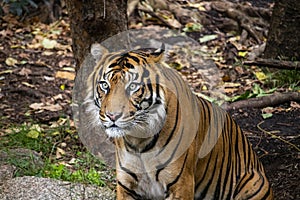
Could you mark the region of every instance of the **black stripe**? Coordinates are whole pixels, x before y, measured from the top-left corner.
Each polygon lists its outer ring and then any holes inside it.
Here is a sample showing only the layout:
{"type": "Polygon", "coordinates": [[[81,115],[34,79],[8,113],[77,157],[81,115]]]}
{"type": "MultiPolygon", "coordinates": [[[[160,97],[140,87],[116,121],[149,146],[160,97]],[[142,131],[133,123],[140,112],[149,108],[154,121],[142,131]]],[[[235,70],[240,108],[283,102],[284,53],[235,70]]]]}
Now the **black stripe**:
{"type": "MultiPolygon", "coordinates": [[[[177,103],[176,108],[176,116],[173,128],[169,135],[169,137],[168,137],[166,142],[161,149],[156,155],[159,155],[169,143],[173,137],[178,126],[179,125],[181,125],[178,122],[179,115],[180,103],[177,97],[173,97],[176,98],[177,103]]],[[[175,86],[176,94],[178,94],[177,86],[176,88],[175,86]]],[[[167,116],[168,114],[168,109],[167,111],[167,116]]]]}
{"type": "Polygon", "coordinates": [[[141,55],[139,58],[140,58],[140,60],[144,67],[148,65],[147,59],[141,55]]]}
{"type": "Polygon", "coordinates": [[[179,102],[177,99],[176,113],[174,125],[172,130],[169,135],[169,136],[166,141],[166,142],[161,149],[156,155],[159,155],[169,143],[173,137],[177,128],[179,125],[178,121],[179,115],[179,102]]]}
{"type": "MultiPolygon", "coordinates": [[[[209,164],[214,163],[214,166],[213,173],[210,177],[209,181],[207,182],[206,186],[202,192],[201,192],[199,197],[196,199],[203,200],[201,199],[205,199],[206,196],[215,176],[216,169],[217,165],[215,164],[217,164],[217,160],[218,156],[216,156],[216,159],[214,161],[210,162],[207,163],[207,168],[209,164]]],[[[204,173],[205,176],[203,178],[207,179],[207,175],[208,174],[204,173]]],[[[213,192],[216,193],[216,191],[213,192]]]]}
{"type": "Polygon", "coordinates": [[[148,108],[152,108],[151,107],[153,104],[153,90],[150,78],[147,80],[146,79],[147,83],[146,86],[148,89],[150,93],[150,97],[147,99],[145,99],[140,103],[144,102],[148,102],[149,106],[148,108]]]}
{"type": "Polygon", "coordinates": [[[140,95],[138,95],[138,98],[142,98],[144,94],[145,90],[145,85],[141,85],[140,91],[141,89],[142,91],[141,90],[140,95]]]}
{"type": "Polygon", "coordinates": [[[137,63],[141,62],[140,61],[139,57],[131,55],[129,54],[131,53],[126,53],[128,54],[124,54],[123,56],[129,58],[133,60],[137,63]]]}
{"type": "MultiPolygon", "coordinates": [[[[262,179],[262,183],[261,183],[259,188],[254,192],[256,193],[253,193],[250,197],[249,195],[248,199],[251,199],[261,192],[261,190],[264,186],[265,182],[263,178],[262,179]]],[[[263,197],[262,199],[264,199],[263,197]]]]}
{"type": "Polygon", "coordinates": [[[127,173],[128,174],[136,181],[138,181],[138,178],[136,174],[123,166],[122,166],[120,157],[117,151],[118,161],[119,159],[119,165],[120,169],[127,173]]]}
{"type": "MultiPolygon", "coordinates": [[[[238,182],[240,178],[241,170],[242,170],[241,168],[241,164],[239,164],[243,161],[242,160],[241,156],[239,152],[240,152],[239,147],[240,143],[239,139],[240,133],[239,135],[238,129],[232,119],[229,115],[227,115],[227,119],[230,123],[231,121],[231,128],[235,128],[236,129],[232,130],[232,133],[235,133],[236,137],[235,135],[235,150],[234,154],[235,154],[234,156],[236,160],[235,167],[236,165],[236,174],[237,174],[236,178],[236,182],[238,182]]],[[[231,133],[230,131],[229,133],[231,133]]]]}
{"type": "Polygon", "coordinates": [[[230,188],[227,192],[227,196],[226,200],[230,200],[231,199],[231,195],[233,191],[233,184],[232,184],[234,179],[236,178],[234,176],[236,175],[231,171],[230,175],[231,175],[230,181],[229,184],[230,188]]]}
{"type": "Polygon", "coordinates": [[[176,145],[174,150],[171,155],[166,162],[163,163],[157,166],[156,167],[157,171],[156,172],[156,179],[158,182],[158,178],[160,171],[161,171],[167,166],[168,166],[173,159],[174,156],[181,142],[183,136],[184,130],[184,128],[182,128],[182,130],[180,134],[180,137],[177,144],[176,145]]]}
{"type": "MultiPolygon", "coordinates": [[[[249,143],[245,135],[242,135],[242,137],[243,147],[242,145],[243,151],[241,152],[244,152],[245,156],[244,155],[245,159],[245,166],[247,169],[252,162],[251,159],[252,152],[252,149],[249,148],[251,148],[249,143]],[[246,157],[246,153],[248,153],[247,155],[246,157]]],[[[240,129],[236,124],[237,128],[237,130],[240,131],[239,133],[241,133],[241,130],[240,129]]]]}
{"type": "Polygon", "coordinates": [[[188,155],[188,153],[186,153],[184,161],[182,166],[181,169],[180,173],[179,173],[173,181],[166,185],[168,186],[166,186],[167,192],[171,186],[172,188],[172,184],[173,186],[179,179],[182,174],[183,170],[184,170],[184,166],[185,166],[188,155]]]}
{"type": "Polygon", "coordinates": [[[127,148],[129,148],[135,152],[139,152],[138,151],[137,147],[131,144],[131,142],[128,142],[126,138],[127,137],[123,137],[124,143],[125,143],[125,147],[127,151],[131,151],[127,148]]]}
{"type": "Polygon", "coordinates": [[[119,64],[125,61],[125,62],[129,60],[126,58],[128,54],[129,53],[123,53],[125,54],[121,54],[119,58],[116,59],[116,63],[119,64]]]}
{"type": "Polygon", "coordinates": [[[115,63],[115,62],[111,64],[107,67],[110,68],[115,68],[113,67],[118,66],[118,63],[115,63]]]}
{"type": "MultiPolygon", "coordinates": [[[[213,199],[220,199],[220,195],[222,191],[222,196],[224,192],[224,187],[221,188],[223,182],[223,186],[225,185],[226,187],[226,183],[225,180],[227,179],[223,179],[222,173],[223,171],[224,163],[229,160],[226,160],[231,158],[227,155],[224,156],[224,152],[228,151],[227,150],[225,146],[227,145],[223,145],[223,152],[222,150],[223,155],[218,157],[222,159],[221,165],[218,170],[219,170],[219,175],[217,177],[217,182],[214,194],[215,194],[213,199]]],[[[222,137],[222,143],[225,144],[224,137],[222,137]]],[[[225,174],[225,176],[228,175],[228,171],[226,169],[225,174]]],[[[228,168],[228,164],[227,162],[227,166],[228,168]]]]}
{"type": "Polygon", "coordinates": [[[134,199],[137,200],[141,200],[143,199],[148,200],[146,199],[141,195],[137,194],[134,190],[130,189],[123,184],[119,181],[116,183],[121,186],[126,192],[126,193],[134,199]]]}
{"type": "Polygon", "coordinates": [[[153,148],[156,144],[158,140],[159,136],[159,134],[155,134],[150,142],[151,143],[149,143],[144,147],[145,148],[141,150],[141,153],[146,153],[144,152],[148,151],[153,148]]]}
{"type": "Polygon", "coordinates": [[[221,199],[225,199],[225,195],[227,195],[227,198],[228,199],[230,199],[230,195],[228,195],[232,193],[233,183],[232,184],[233,178],[233,169],[231,168],[235,167],[231,164],[235,161],[235,158],[233,162],[232,157],[233,157],[232,152],[232,141],[230,135],[229,137],[229,133],[232,133],[231,126],[232,128],[231,123],[227,122],[229,121],[227,119],[226,122],[227,125],[225,129],[223,129],[223,137],[228,139],[226,140],[228,141],[224,141],[224,145],[223,148],[224,148],[228,147],[229,149],[228,155],[226,156],[228,160],[225,177],[223,182],[223,186],[221,199]],[[225,187],[229,185],[229,189],[225,187]],[[231,175],[230,177],[230,181],[229,179],[229,175],[231,175]]]}
{"type": "Polygon", "coordinates": [[[155,78],[156,82],[156,90],[157,98],[161,99],[159,98],[161,98],[160,95],[159,88],[160,90],[160,82],[159,77],[157,74],[155,78]]]}
{"type": "Polygon", "coordinates": [[[248,177],[246,178],[248,179],[244,179],[247,177],[244,177],[242,178],[236,186],[235,189],[233,196],[234,197],[236,197],[239,193],[245,186],[248,182],[248,180],[249,180],[253,179],[254,175],[254,173],[251,173],[250,177],[248,177]],[[242,182],[243,180],[243,184],[242,182]],[[238,189],[240,190],[237,190],[238,189]]]}
{"type": "Polygon", "coordinates": [[[271,189],[269,186],[267,193],[263,196],[262,200],[268,199],[271,195],[271,189]]]}
{"type": "MultiPolygon", "coordinates": [[[[207,176],[206,177],[209,166],[209,163],[212,163],[211,159],[213,158],[211,158],[212,154],[210,152],[210,155],[208,159],[208,163],[207,161],[206,167],[203,173],[201,173],[205,176],[201,176],[203,177],[197,182],[195,188],[196,188],[195,192],[197,190],[200,185],[204,180],[207,176]]],[[[200,161],[201,163],[201,160],[200,161]]]]}
{"type": "Polygon", "coordinates": [[[134,65],[130,64],[132,63],[126,62],[125,65],[128,69],[134,69],[134,65]]]}

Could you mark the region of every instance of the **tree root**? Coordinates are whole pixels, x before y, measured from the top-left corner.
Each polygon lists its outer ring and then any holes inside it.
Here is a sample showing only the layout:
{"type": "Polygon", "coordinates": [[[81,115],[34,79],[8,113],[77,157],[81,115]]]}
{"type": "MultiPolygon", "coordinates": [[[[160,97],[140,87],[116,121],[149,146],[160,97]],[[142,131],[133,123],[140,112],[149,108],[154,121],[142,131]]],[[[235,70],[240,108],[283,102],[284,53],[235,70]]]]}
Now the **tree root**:
{"type": "Polygon", "coordinates": [[[252,6],[247,4],[243,4],[239,3],[240,4],[231,3],[227,1],[214,1],[211,3],[211,7],[215,10],[229,18],[237,22],[241,31],[245,30],[249,36],[251,36],[257,43],[261,43],[263,41],[263,37],[266,37],[266,33],[261,34],[261,30],[264,30],[268,25],[267,21],[271,20],[270,19],[271,14],[267,9],[261,8],[256,8],[252,6]]]}
{"type": "Polygon", "coordinates": [[[291,101],[293,101],[300,102],[300,93],[298,92],[278,93],[276,91],[276,93],[266,96],[248,99],[247,100],[243,100],[231,103],[232,104],[223,104],[222,107],[226,110],[231,110],[245,108],[261,108],[269,106],[276,106],[276,105],[291,101]]]}

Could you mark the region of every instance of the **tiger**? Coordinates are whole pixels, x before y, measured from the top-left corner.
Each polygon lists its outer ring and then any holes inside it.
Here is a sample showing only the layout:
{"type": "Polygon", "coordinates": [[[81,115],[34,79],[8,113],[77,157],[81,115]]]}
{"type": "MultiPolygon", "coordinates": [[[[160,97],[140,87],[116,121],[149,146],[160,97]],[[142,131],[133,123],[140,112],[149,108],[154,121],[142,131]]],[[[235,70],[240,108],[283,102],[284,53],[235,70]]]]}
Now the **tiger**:
{"type": "Polygon", "coordinates": [[[236,200],[245,199],[268,200],[273,199],[273,193],[262,164],[241,129],[228,113],[218,106],[206,100],[195,95],[188,85],[177,71],[168,66],[164,60],[165,49],[163,44],[161,48],[142,48],[117,52],[110,52],[100,44],[96,43],[91,46],[91,54],[96,64],[87,81],[89,85],[87,99],[85,103],[89,104],[87,111],[91,113],[93,119],[100,127],[98,131],[112,139],[115,146],[116,170],[116,195],[118,200],[170,200],[178,199],[182,200],[203,199],[232,199],[236,200]]]}

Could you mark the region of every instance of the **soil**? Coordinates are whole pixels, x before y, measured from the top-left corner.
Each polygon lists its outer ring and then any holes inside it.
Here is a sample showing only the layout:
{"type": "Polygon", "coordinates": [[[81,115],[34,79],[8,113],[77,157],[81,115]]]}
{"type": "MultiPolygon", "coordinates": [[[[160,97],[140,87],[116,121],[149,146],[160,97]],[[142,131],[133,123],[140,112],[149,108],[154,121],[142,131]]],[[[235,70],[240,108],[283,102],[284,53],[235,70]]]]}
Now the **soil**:
{"type": "MultiPolygon", "coordinates": [[[[15,124],[22,124],[25,122],[35,122],[48,124],[53,121],[57,121],[61,117],[68,117],[72,119],[71,105],[73,80],[67,78],[56,77],[58,71],[61,71],[65,66],[60,64],[60,61],[68,61],[67,67],[75,65],[70,49],[63,54],[52,54],[42,55],[43,49],[34,50],[21,48],[12,48],[12,45],[16,45],[20,40],[15,32],[10,35],[1,35],[0,44],[0,119],[1,117],[0,129],[4,129],[15,124]],[[60,105],[60,109],[52,111],[47,109],[33,109],[28,107],[34,103],[39,103],[50,104],[48,103],[60,105]],[[5,63],[8,57],[13,57],[20,60],[24,59],[24,54],[26,54],[28,62],[24,64],[17,64],[11,67],[5,63]]],[[[233,117],[242,128],[249,139],[264,165],[274,191],[276,199],[300,199],[300,152],[294,147],[300,148],[300,108],[292,107],[288,102],[287,104],[279,105],[271,118],[263,119],[261,113],[261,109],[249,109],[231,110],[230,112],[233,117]]],[[[70,32],[66,31],[63,37],[66,43],[70,44],[70,32]]],[[[1,26],[2,31],[10,29],[8,25],[5,27],[1,26]]],[[[26,43],[26,39],[22,38],[23,43],[26,43]]],[[[55,52],[55,50],[50,50],[50,52],[55,52]]]]}

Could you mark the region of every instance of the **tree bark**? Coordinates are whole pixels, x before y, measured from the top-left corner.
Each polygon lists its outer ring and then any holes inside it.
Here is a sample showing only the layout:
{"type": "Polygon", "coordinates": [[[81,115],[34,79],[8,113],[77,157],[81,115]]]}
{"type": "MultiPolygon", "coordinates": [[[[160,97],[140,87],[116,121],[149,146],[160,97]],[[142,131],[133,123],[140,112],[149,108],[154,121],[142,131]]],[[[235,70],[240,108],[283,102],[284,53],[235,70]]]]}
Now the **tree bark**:
{"type": "Polygon", "coordinates": [[[127,1],[125,0],[82,0],[65,0],[66,5],[68,12],[70,20],[71,33],[73,42],[72,45],[73,54],[76,61],[76,73],[82,64],[84,59],[89,51],[91,44],[97,42],[99,43],[112,36],[120,32],[127,30],[127,1]]]}
{"type": "Polygon", "coordinates": [[[300,60],[300,0],[277,0],[274,7],[267,41],[266,48],[264,54],[264,58],[268,58],[279,59],[277,58],[288,60],[300,60]]]}

